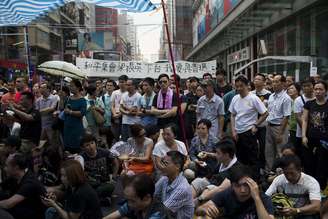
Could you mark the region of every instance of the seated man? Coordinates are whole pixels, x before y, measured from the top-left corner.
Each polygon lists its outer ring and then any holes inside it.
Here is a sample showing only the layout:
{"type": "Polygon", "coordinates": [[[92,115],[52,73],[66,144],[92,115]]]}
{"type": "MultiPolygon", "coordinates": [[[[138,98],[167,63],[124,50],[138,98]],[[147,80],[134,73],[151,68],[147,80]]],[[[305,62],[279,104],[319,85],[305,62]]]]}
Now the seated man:
{"type": "Polygon", "coordinates": [[[288,198],[293,202],[293,207],[285,207],[278,210],[279,215],[286,216],[292,216],[298,219],[304,219],[317,218],[313,215],[319,214],[320,210],[321,201],[320,188],[319,183],[312,177],[302,172],[301,162],[299,158],[296,156],[289,155],[291,156],[285,156],[281,162],[283,173],[274,179],[268,190],[266,192],[267,195],[271,196],[277,193],[282,193],[288,196],[288,198]]]}
{"type": "Polygon", "coordinates": [[[194,206],[192,198],[192,192],[191,187],[188,183],[187,179],[184,177],[182,172],[186,157],[178,151],[169,151],[166,156],[162,158],[161,162],[163,167],[162,172],[164,176],[161,177],[156,184],[155,189],[155,197],[163,203],[165,207],[169,209],[171,213],[173,218],[182,219],[192,219],[194,214],[194,206]]]}
{"type": "Polygon", "coordinates": [[[6,173],[9,178],[14,178],[16,183],[12,183],[10,186],[9,191],[10,194],[8,198],[0,201],[0,208],[8,209],[9,214],[10,212],[15,219],[27,219],[25,218],[42,219],[43,217],[45,208],[41,202],[40,196],[44,195],[46,191],[42,184],[38,180],[28,168],[28,163],[26,157],[20,153],[16,153],[11,155],[7,158],[6,163],[5,169],[6,173]]]}
{"type": "Polygon", "coordinates": [[[118,165],[117,161],[108,150],[102,148],[98,148],[96,144],[96,139],[90,133],[86,133],[83,137],[81,141],[82,152],[81,155],[84,161],[84,169],[88,179],[89,184],[96,190],[100,198],[104,200],[103,198],[110,197],[114,189],[114,184],[110,180],[110,175],[112,172],[115,177],[118,171],[118,165]]]}
{"type": "Polygon", "coordinates": [[[235,168],[232,172],[230,180],[231,182],[231,187],[226,190],[219,193],[214,196],[212,200],[199,207],[196,211],[196,214],[200,216],[207,216],[211,218],[217,218],[221,216],[224,218],[232,218],[237,219],[241,218],[264,219],[272,219],[275,217],[273,215],[274,211],[272,203],[270,197],[267,196],[259,191],[259,188],[256,182],[250,177],[249,170],[243,167],[239,168],[235,168]]]}
{"type": "Polygon", "coordinates": [[[165,219],[169,217],[168,212],[162,203],[161,203],[153,197],[155,190],[155,184],[149,175],[143,174],[139,175],[135,175],[131,177],[131,178],[125,187],[124,191],[124,195],[127,201],[126,203],[121,206],[118,210],[103,218],[106,219],[118,219],[124,217],[138,219],[150,219],[148,218],[155,219],[165,219]]]}
{"type": "Polygon", "coordinates": [[[230,181],[229,179],[231,174],[231,170],[239,167],[242,165],[237,159],[235,155],[236,151],[235,143],[230,139],[226,138],[215,144],[216,157],[220,164],[214,174],[208,178],[197,178],[191,182],[192,187],[194,202],[197,205],[204,201],[210,200],[214,195],[230,187],[230,181]]]}

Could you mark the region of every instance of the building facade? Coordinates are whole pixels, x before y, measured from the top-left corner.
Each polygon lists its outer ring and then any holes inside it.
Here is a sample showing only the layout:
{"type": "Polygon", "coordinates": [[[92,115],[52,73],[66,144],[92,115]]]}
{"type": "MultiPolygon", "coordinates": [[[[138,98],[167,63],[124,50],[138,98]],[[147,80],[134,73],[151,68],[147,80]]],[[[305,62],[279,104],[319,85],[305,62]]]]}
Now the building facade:
{"type": "Polygon", "coordinates": [[[293,76],[298,80],[310,76],[310,65],[318,67],[318,73],[325,78],[328,72],[328,24],[326,21],[328,17],[328,1],[324,0],[270,0],[266,1],[254,0],[195,0],[193,3],[193,46],[192,51],[188,54],[187,59],[191,61],[198,61],[217,60],[219,67],[227,70],[229,81],[239,74],[243,74],[251,78],[257,73],[280,73],[293,76]],[[270,59],[258,62],[237,73],[238,69],[254,60],[274,55],[274,59],[270,59]],[[280,57],[291,57],[295,61],[277,60],[280,57]]]}
{"type": "MultiPolygon", "coordinates": [[[[167,8],[167,14],[170,36],[172,45],[174,60],[184,60],[190,52],[192,48],[192,30],[190,27],[192,24],[192,1],[188,0],[168,0],[166,4],[167,8]]],[[[161,32],[159,59],[162,60],[169,60],[168,43],[167,34],[164,25],[161,32]]]]}

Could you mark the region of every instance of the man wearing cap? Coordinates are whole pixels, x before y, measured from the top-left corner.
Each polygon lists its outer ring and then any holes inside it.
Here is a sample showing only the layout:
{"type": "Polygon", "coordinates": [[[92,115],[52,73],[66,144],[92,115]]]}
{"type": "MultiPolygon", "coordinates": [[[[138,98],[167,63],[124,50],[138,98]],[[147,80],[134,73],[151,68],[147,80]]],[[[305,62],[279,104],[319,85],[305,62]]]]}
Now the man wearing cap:
{"type": "Polygon", "coordinates": [[[205,95],[200,98],[197,103],[197,107],[196,111],[197,115],[197,122],[201,119],[207,119],[211,121],[212,125],[210,132],[213,135],[219,138],[222,138],[223,133],[224,119],[224,104],[222,98],[215,94],[214,89],[215,91],[215,82],[212,80],[207,80],[202,83],[202,87],[203,87],[205,91],[205,95]]]}

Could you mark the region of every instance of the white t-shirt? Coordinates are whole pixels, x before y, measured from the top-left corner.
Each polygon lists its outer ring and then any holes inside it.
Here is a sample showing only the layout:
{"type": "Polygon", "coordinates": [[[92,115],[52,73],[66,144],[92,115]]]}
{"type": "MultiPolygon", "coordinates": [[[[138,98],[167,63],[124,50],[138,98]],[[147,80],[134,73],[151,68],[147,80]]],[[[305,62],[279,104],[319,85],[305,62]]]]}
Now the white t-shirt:
{"type": "MultiPolygon", "coordinates": [[[[172,150],[172,149],[167,146],[164,140],[159,140],[161,141],[157,142],[153,150],[152,154],[154,155],[162,158],[162,157],[166,156],[166,153],[172,150]]],[[[186,156],[188,155],[185,144],[183,142],[176,140],[175,140],[179,152],[186,156]]]]}
{"type": "Polygon", "coordinates": [[[253,125],[257,122],[258,116],[258,114],[264,114],[267,110],[264,104],[260,99],[260,98],[255,95],[251,93],[249,93],[246,97],[242,98],[239,94],[233,97],[233,98],[229,107],[229,111],[234,115],[235,115],[235,129],[237,133],[242,133],[247,131],[251,129],[253,125]]]}
{"type": "MultiPolygon", "coordinates": [[[[303,109],[304,105],[303,101],[301,97],[302,96],[300,96],[296,98],[294,104],[294,112],[295,114],[300,113],[302,113],[304,108],[303,109]]],[[[301,128],[297,122],[297,126],[296,137],[301,138],[302,136],[302,132],[301,128]]],[[[310,99],[306,97],[303,95],[302,94],[305,103],[310,100],[316,99],[314,98],[310,99]]]]}
{"type": "Polygon", "coordinates": [[[295,184],[290,183],[287,179],[284,174],[282,174],[276,177],[268,189],[265,193],[266,195],[271,196],[276,193],[280,192],[284,192],[285,194],[308,195],[309,200],[321,200],[320,190],[320,186],[316,179],[315,180],[312,176],[302,173],[301,172],[301,177],[299,181],[295,184]],[[278,190],[283,190],[281,191],[278,190]]]}
{"type": "MultiPolygon", "coordinates": [[[[141,96],[138,92],[137,92],[131,96],[130,97],[128,92],[127,92],[122,95],[122,96],[120,104],[122,104],[126,109],[130,109],[134,107],[140,108],[139,104],[141,96]]],[[[139,116],[125,115],[123,113],[122,118],[122,124],[126,124],[130,125],[142,122],[139,116]]]]}
{"type": "Polygon", "coordinates": [[[128,93],[127,92],[123,92],[123,94],[120,89],[113,91],[112,95],[111,96],[111,103],[114,104],[115,112],[117,112],[115,113],[120,112],[120,106],[121,98],[124,93],[128,93]]]}

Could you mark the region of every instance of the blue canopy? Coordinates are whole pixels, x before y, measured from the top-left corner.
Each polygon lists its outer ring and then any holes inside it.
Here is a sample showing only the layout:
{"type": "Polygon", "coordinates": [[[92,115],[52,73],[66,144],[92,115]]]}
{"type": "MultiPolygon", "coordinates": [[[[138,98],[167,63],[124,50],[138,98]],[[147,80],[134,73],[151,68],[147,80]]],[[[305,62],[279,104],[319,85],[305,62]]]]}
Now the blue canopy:
{"type": "MultiPolygon", "coordinates": [[[[21,25],[25,25],[40,16],[45,14],[50,11],[54,10],[63,5],[70,2],[74,2],[74,0],[0,0],[0,26],[21,25]]],[[[146,12],[151,11],[156,9],[156,6],[149,0],[79,0],[79,2],[93,3],[100,6],[116,8],[133,12],[146,12]]]]}

